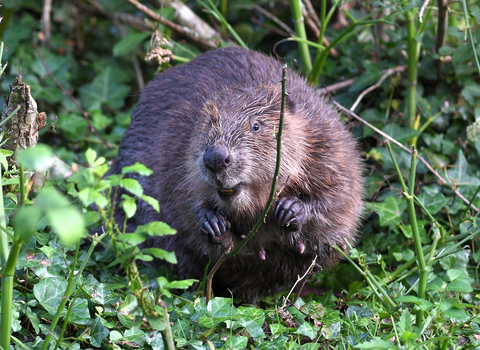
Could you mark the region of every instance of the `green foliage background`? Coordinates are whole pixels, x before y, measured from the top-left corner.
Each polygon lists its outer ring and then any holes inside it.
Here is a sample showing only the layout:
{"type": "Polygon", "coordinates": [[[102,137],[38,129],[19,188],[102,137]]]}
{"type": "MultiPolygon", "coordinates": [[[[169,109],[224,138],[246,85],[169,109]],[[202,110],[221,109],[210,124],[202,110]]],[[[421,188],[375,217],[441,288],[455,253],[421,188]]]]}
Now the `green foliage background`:
{"type": "MultiPolygon", "coordinates": [[[[373,92],[366,96],[355,110],[361,117],[403,144],[416,136],[419,154],[431,164],[448,185],[442,185],[423,164],[418,163],[415,195],[430,215],[417,207],[418,230],[424,247],[432,247],[438,226],[444,227],[436,254],[441,257],[431,263],[428,273],[427,298],[416,298],[418,271],[414,264],[396,275],[400,267],[416,257],[406,202],[384,139],[369,128],[351,119],[352,131],[358,138],[365,156],[366,178],[366,210],[359,234],[358,247],[352,251],[351,257],[376,277],[396,304],[395,308],[388,307],[350,262],[343,262],[332,271],[320,273],[313,278],[313,285],[329,290],[321,297],[312,294],[287,309],[292,316],[291,323],[280,315],[277,306],[282,303],[278,295],[264,298],[257,307],[234,305],[230,299],[216,298],[208,304],[189,293],[172,294],[167,286],[172,277],[162,269],[141,266],[143,282],[167,302],[176,347],[188,349],[223,348],[227,349],[340,348],[478,348],[480,344],[478,309],[480,256],[478,238],[472,237],[456,246],[458,236],[465,237],[478,230],[477,213],[466,206],[453,192],[453,187],[480,208],[480,139],[467,139],[467,127],[480,120],[480,80],[471,45],[466,38],[466,24],[461,3],[450,3],[446,43],[435,52],[436,13],[434,9],[422,36],[416,38],[421,44],[416,92],[420,129],[412,129],[406,118],[408,81],[405,72],[390,76],[373,92]],[[419,312],[425,312],[427,322],[421,325],[413,321],[419,312]],[[442,77],[437,77],[437,59],[443,59],[442,77]],[[341,297],[329,291],[344,292],[341,297]]],[[[115,21],[115,15],[128,14],[142,21],[145,16],[122,0],[80,1],[53,1],[50,40],[43,45],[42,3],[34,0],[5,0],[1,8],[0,36],[7,48],[2,59],[9,64],[1,82],[2,95],[6,95],[15,77],[21,73],[38,105],[38,110],[47,112],[49,126],[40,131],[40,141],[50,146],[58,157],[67,164],[93,165],[96,158],[85,153],[89,148],[108,160],[113,159],[140,91],[132,56],[139,60],[143,80],[148,81],[158,72],[178,63],[167,63],[159,67],[144,61],[151,35],[115,21]],[[35,47],[39,50],[55,79],[77,99],[108,147],[92,132],[78,108],[50,77],[35,47]]],[[[142,313],[124,275],[110,264],[116,257],[111,253],[101,250],[93,253],[68,305],[71,315],[62,312],[61,319],[67,319],[61,348],[132,348],[163,349],[161,336],[142,320],[142,313]]],[[[12,325],[14,348],[40,348],[65,291],[74,258],[73,250],[60,244],[47,219],[41,219],[35,235],[22,246],[16,272],[12,325]]],[[[407,35],[404,1],[368,1],[369,7],[385,9],[384,40],[380,40],[380,57],[376,57],[376,42],[373,26],[365,27],[335,47],[340,56],[327,58],[318,88],[353,78],[353,84],[335,93],[335,100],[349,109],[361,92],[378,81],[386,69],[406,65],[407,35]]],[[[301,59],[295,41],[280,42],[284,34],[272,20],[254,9],[249,1],[224,1],[217,4],[224,16],[250,48],[285,57],[292,69],[301,71],[301,59]]],[[[181,60],[190,59],[201,53],[203,47],[150,20],[147,25],[162,32],[174,44],[173,53],[181,60]]],[[[12,170],[4,175],[5,213],[10,223],[17,209],[18,173],[12,170]]],[[[82,207],[78,198],[79,182],[54,181],[54,185],[73,201],[87,224],[98,222],[98,216],[82,207]]],[[[284,1],[256,1],[259,5],[293,28],[289,4],[284,1]]],[[[466,2],[477,55],[480,51],[480,3],[473,0],[466,2]]],[[[188,1],[192,10],[224,33],[222,26],[198,2],[188,1]]],[[[404,177],[409,178],[410,155],[394,146],[395,156],[404,177]]],[[[167,7],[161,11],[156,1],[144,3],[168,19],[174,20],[175,11],[167,7]]],[[[348,12],[357,21],[368,12],[364,4],[358,4],[348,12]]],[[[331,42],[343,32],[329,25],[325,35],[331,42]]],[[[80,249],[79,262],[86,259],[87,245],[80,249]]],[[[406,8],[423,6],[421,1],[408,1],[406,8]]],[[[63,331],[57,325],[53,339],[63,331]]]]}

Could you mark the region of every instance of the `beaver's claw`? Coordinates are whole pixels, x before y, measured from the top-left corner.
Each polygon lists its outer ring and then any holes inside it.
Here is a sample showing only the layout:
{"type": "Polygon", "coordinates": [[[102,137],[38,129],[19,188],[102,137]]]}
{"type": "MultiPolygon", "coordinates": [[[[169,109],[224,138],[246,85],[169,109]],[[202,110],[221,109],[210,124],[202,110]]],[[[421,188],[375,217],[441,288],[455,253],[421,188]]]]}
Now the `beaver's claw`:
{"type": "Polygon", "coordinates": [[[299,231],[303,224],[306,216],[305,207],[302,201],[296,197],[283,197],[278,199],[276,203],[276,207],[274,213],[274,217],[276,222],[278,226],[285,227],[291,231],[299,231]]]}
{"type": "Polygon", "coordinates": [[[207,235],[210,239],[215,237],[219,237],[229,230],[231,226],[230,223],[220,211],[209,210],[205,212],[200,221],[200,229],[201,233],[207,235]]]}

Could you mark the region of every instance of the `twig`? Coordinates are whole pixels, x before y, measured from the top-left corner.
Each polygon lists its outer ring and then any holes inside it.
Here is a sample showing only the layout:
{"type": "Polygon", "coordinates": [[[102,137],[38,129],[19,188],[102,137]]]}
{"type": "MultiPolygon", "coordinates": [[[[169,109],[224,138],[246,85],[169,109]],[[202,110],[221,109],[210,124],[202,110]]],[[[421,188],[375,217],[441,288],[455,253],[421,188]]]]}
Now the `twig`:
{"type": "Polygon", "coordinates": [[[72,94],[60,84],[56,78],[54,77],[45,61],[38,47],[37,47],[33,41],[32,44],[36,51],[47,73],[55,83],[63,92],[64,94],[68,96],[71,100],[77,107],[87,122],[92,133],[94,133],[101,142],[110,150],[112,150],[112,148],[107,142],[97,131],[94,127],[90,120],[87,112],[82,108],[80,104],[72,94]]]}
{"type": "MultiPolygon", "coordinates": [[[[376,132],[405,151],[411,154],[412,152],[411,150],[399,142],[369,123],[359,116],[353,112],[345,108],[335,101],[333,101],[334,105],[343,112],[361,122],[365,125],[369,127],[376,132]]],[[[446,185],[466,204],[471,203],[464,196],[455,189],[433,169],[431,165],[422,157],[418,154],[417,159],[419,160],[437,177],[439,181],[442,185],[446,185]]],[[[478,214],[480,211],[478,208],[471,204],[471,208],[475,210],[478,214]]]]}
{"type": "Polygon", "coordinates": [[[51,36],[50,23],[50,19],[52,4],[52,0],[44,0],[44,2],[42,12],[42,17],[41,21],[42,25],[43,37],[41,40],[44,45],[47,44],[51,36]]]}
{"type": "Polygon", "coordinates": [[[212,285],[213,277],[219,268],[228,257],[228,255],[233,247],[234,243],[232,241],[229,246],[226,250],[224,254],[222,256],[215,264],[209,273],[206,279],[206,291],[205,289],[206,303],[207,303],[211,300],[212,290],[212,285]]]}
{"type": "Polygon", "coordinates": [[[195,32],[190,29],[177,24],[166,19],[162,17],[144,5],[140,3],[136,0],[124,0],[126,1],[145,14],[156,21],[157,21],[169,28],[195,42],[196,42],[209,49],[214,49],[218,46],[213,42],[202,38],[198,36],[195,32]]]}
{"type": "Polygon", "coordinates": [[[358,105],[365,95],[377,88],[381,85],[386,78],[395,73],[399,72],[403,72],[406,68],[406,66],[398,66],[398,67],[387,69],[377,83],[371,86],[365,90],[360,94],[355,102],[349,110],[354,111],[358,105]]]}
{"type": "Polygon", "coordinates": [[[424,0],[424,2],[420,10],[419,15],[419,22],[422,23],[423,19],[423,15],[430,1],[431,0],[424,0]]]}
{"type": "MultiPolygon", "coordinates": [[[[446,34],[448,23],[448,13],[447,8],[448,4],[448,0],[437,0],[438,8],[438,12],[437,29],[436,38],[435,51],[438,55],[440,49],[445,43],[446,34]]],[[[437,77],[439,80],[442,76],[443,62],[440,56],[435,63],[437,70],[437,77]]]]}
{"type": "MultiPolygon", "coordinates": [[[[310,1],[311,0],[302,0],[305,7],[303,14],[307,24],[314,33],[315,37],[318,39],[320,35],[321,22],[320,21],[310,1]]],[[[335,48],[331,48],[329,54],[335,58],[339,56],[338,52],[335,48]]],[[[329,40],[325,36],[322,39],[322,44],[327,48],[330,44],[329,40]]]]}
{"type": "MultiPolygon", "coordinates": [[[[131,52],[131,57],[136,75],[137,79],[138,86],[141,92],[142,91],[143,91],[145,87],[145,83],[143,77],[139,61],[135,52],[131,52]]],[[[122,38],[125,38],[127,35],[119,20],[117,20],[114,16],[113,21],[113,22],[119,31],[120,34],[122,38]]]]}
{"type": "Polygon", "coordinates": [[[282,306],[283,307],[287,306],[286,305],[286,303],[290,296],[293,292],[297,284],[301,281],[311,272],[313,268],[316,264],[316,260],[318,256],[316,255],[311,264],[303,276],[297,278],[297,280],[293,286],[292,287],[286,298],[284,298],[284,302],[282,306]]]}
{"type": "MultiPolygon", "coordinates": [[[[275,170],[271,185],[271,189],[268,201],[262,214],[254,226],[249,233],[232,252],[227,253],[219,259],[212,270],[213,272],[209,273],[208,279],[212,279],[215,272],[226,259],[226,258],[235,256],[247,243],[256,233],[260,227],[264,222],[276,196],[276,187],[280,169],[281,157],[281,150],[283,127],[285,110],[286,98],[287,64],[285,64],[282,69],[282,81],[281,79],[282,86],[281,103],[279,125],[277,135],[277,153],[275,170]]],[[[207,299],[210,292],[207,290],[207,299]]],[[[207,282],[207,287],[208,289],[208,280],[207,282]]]]}
{"type": "Polygon", "coordinates": [[[327,86],[323,88],[317,89],[316,91],[319,95],[323,95],[335,92],[336,91],[350,86],[358,79],[356,78],[352,78],[344,81],[327,86]]]}
{"type": "Polygon", "coordinates": [[[295,304],[299,297],[307,281],[312,273],[314,268],[316,264],[316,260],[318,256],[316,255],[314,259],[304,275],[301,278],[297,279],[296,283],[294,285],[289,294],[290,295],[297,284],[301,281],[302,281],[302,283],[296,294],[296,295],[293,301],[293,304],[295,304]]]}
{"type": "Polygon", "coordinates": [[[269,12],[258,5],[256,4],[252,4],[253,10],[254,9],[270,19],[274,22],[291,36],[295,36],[296,34],[291,28],[275,16],[269,12]]]}

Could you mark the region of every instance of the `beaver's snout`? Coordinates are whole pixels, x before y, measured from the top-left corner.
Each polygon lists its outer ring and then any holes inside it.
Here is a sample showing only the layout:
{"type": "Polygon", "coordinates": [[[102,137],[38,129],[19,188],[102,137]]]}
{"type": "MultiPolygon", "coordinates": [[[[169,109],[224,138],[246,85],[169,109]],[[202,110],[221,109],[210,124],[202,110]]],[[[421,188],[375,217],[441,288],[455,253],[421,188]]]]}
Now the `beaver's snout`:
{"type": "Polygon", "coordinates": [[[204,164],[207,169],[214,173],[218,173],[226,168],[231,165],[232,161],[232,156],[228,149],[224,146],[209,146],[205,152],[203,156],[204,164]]]}

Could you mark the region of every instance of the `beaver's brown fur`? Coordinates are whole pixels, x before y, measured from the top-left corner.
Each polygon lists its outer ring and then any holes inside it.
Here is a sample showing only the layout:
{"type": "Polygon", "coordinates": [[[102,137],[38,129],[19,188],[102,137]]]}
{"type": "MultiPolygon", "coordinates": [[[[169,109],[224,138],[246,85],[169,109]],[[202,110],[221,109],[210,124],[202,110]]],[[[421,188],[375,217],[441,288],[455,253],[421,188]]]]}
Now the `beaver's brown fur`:
{"type": "MultiPolygon", "coordinates": [[[[252,228],[267,203],[276,160],[276,132],[279,119],[282,65],[276,60],[259,53],[238,48],[224,48],[203,54],[188,63],[161,73],[146,87],[133,114],[131,124],[122,141],[113,171],[118,174],[122,167],[139,162],[154,170],[153,175],[139,178],[146,194],[160,200],[160,214],[146,203],[139,203],[137,214],[128,224],[132,227],[156,220],[164,221],[177,230],[176,235],[158,238],[153,245],[176,253],[178,264],[169,267],[181,278],[202,278],[209,256],[214,263],[224,252],[224,246],[232,240],[237,244],[252,228]]],[[[286,184],[265,222],[254,237],[240,253],[224,262],[214,278],[214,291],[219,295],[230,295],[248,301],[291,287],[299,275],[304,273],[317,254],[320,267],[329,267],[338,261],[339,255],[331,246],[336,245],[354,244],[356,227],[362,208],[362,167],[356,143],[335,112],[300,76],[289,71],[287,83],[288,100],[284,126],[282,157],[278,188],[286,184]]]]}

